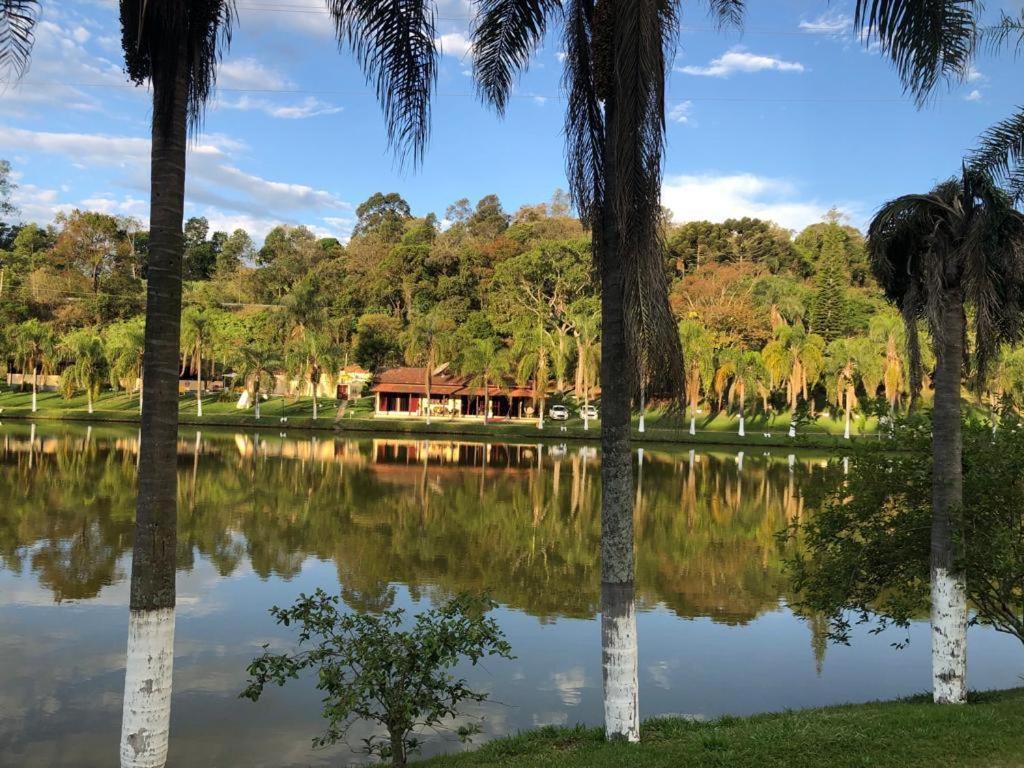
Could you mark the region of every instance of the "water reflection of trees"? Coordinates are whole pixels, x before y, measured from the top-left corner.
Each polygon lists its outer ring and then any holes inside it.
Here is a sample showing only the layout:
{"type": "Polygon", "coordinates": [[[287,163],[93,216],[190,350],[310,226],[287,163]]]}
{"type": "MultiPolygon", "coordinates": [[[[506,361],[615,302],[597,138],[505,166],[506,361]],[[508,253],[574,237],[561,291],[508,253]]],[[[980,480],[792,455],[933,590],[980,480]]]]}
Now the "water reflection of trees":
{"type": "MultiPolygon", "coordinates": [[[[179,497],[178,568],[189,570],[201,556],[225,576],[247,563],[262,578],[295,576],[310,556],[335,563],[347,603],[362,610],[387,608],[389,583],[406,583],[414,593],[489,589],[497,600],[542,618],[595,616],[599,608],[600,472],[592,447],[560,449],[431,441],[288,440],[260,435],[203,435],[201,441],[184,434],[179,445],[179,497]]],[[[777,604],[785,589],[775,532],[790,518],[804,513],[802,490],[821,469],[818,461],[747,455],[740,464],[734,454],[646,450],[637,494],[637,599],[641,606],[663,603],[682,616],[709,616],[724,622],[744,622],[777,604]]],[[[57,599],[88,598],[125,577],[122,558],[132,550],[136,440],[115,435],[32,437],[5,434],[0,469],[0,556],[3,566],[20,572],[27,565],[57,599]]]]}

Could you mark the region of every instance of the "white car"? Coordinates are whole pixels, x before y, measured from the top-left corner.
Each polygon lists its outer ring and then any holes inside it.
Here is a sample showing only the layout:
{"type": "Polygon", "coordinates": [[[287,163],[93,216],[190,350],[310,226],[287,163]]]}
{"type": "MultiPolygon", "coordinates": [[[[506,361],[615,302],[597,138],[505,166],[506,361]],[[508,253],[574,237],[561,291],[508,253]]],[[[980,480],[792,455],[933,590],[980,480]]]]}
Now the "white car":
{"type": "Polygon", "coordinates": [[[553,405],[549,411],[549,416],[552,420],[559,421],[565,421],[569,419],[570,415],[569,409],[563,405],[553,405]]]}
{"type": "Polygon", "coordinates": [[[598,420],[598,411],[596,406],[592,405],[584,405],[579,410],[580,418],[588,420],[598,420]]]}

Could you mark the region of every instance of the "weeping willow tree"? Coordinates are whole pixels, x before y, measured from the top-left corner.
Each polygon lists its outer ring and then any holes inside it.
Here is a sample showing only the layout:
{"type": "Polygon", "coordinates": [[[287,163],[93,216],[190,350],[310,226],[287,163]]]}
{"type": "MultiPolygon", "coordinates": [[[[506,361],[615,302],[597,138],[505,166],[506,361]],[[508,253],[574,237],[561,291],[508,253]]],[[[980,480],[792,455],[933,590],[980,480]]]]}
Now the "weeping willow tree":
{"type": "MultiPolygon", "coordinates": [[[[639,739],[639,724],[636,685],[636,638],[633,608],[634,557],[633,544],[633,476],[630,430],[631,401],[659,395],[682,401],[684,382],[682,348],[668,302],[660,232],[662,164],[664,147],[666,72],[674,52],[681,2],[642,0],[483,0],[474,33],[474,75],[481,98],[504,114],[517,74],[524,70],[552,20],[562,15],[565,52],[563,83],[567,96],[565,123],[567,171],[572,198],[584,224],[590,228],[601,289],[602,484],[602,581],[605,586],[602,622],[607,733],[610,738],[639,739]]],[[[739,24],[744,4],[742,0],[708,0],[709,9],[721,24],[739,24]]]]}
{"type": "Polygon", "coordinates": [[[905,323],[912,390],[919,391],[921,376],[921,352],[918,337],[918,321],[926,322],[937,359],[934,374],[931,576],[933,697],[939,703],[958,703],[966,700],[966,645],[967,607],[964,575],[958,571],[954,543],[963,502],[961,383],[968,361],[973,360],[977,382],[985,382],[987,366],[996,358],[1001,344],[1019,340],[1024,324],[1024,215],[1014,209],[1012,199],[986,175],[965,168],[962,177],[943,182],[927,194],[907,195],[885,204],[870,223],[868,243],[873,269],[888,298],[901,310],[905,323]],[[966,349],[968,307],[972,318],[973,354],[966,349]]]}

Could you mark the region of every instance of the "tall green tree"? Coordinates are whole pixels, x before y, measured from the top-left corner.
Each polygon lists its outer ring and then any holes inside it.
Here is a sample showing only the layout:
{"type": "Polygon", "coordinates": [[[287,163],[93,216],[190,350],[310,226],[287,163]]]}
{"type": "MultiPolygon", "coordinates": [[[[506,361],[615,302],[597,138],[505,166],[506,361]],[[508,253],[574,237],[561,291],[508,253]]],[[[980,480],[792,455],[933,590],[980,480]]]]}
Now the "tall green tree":
{"type": "Polygon", "coordinates": [[[424,368],[425,406],[426,424],[431,424],[432,396],[432,382],[438,368],[456,353],[456,325],[451,319],[440,312],[435,311],[414,317],[403,335],[406,362],[411,365],[418,365],[424,368]]]}
{"type": "Polygon", "coordinates": [[[750,394],[767,390],[768,375],[760,355],[755,351],[730,348],[722,352],[719,365],[714,374],[714,386],[720,397],[727,391],[730,402],[736,403],[738,408],[738,435],[745,438],[745,405],[750,394]]]}
{"type": "Polygon", "coordinates": [[[74,331],[62,338],[58,346],[58,353],[71,362],[61,373],[62,387],[65,397],[71,397],[75,392],[84,391],[87,397],[87,410],[90,415],[94,412],[94,401],[99,395],[102,386],[107,377],[107,362],[103,340],[96,330],[87,328],[74,331]]]}
{"type": "Polygon", "coordinates": [[[494,385],[501,389],[505,389],[506,381],[513,371],[511,355],[508,349],[502,346],[495,337],[474,338],[464,347],[459,356],[458,368],[461,374],[468,377],[469,386],[478,387],[484,390],[484,424],[488,423],[492,413],[490,394],[490,387],[494,385]]]}
{"type": "Polygon", "coordinates": [[[110,325],[105,329],[104,338],[111,382],[113,388],[123,385],[131,391],[138,383],[139,406],[140,412],[143,404],[143,390],[142,383],[145,346],[144,325],[142,317],[110,325]]]}
{"type": "Polygon", "coordinates": [[[1024,215],[1014,209],[1011,198],[984,175],[966,169],[961,177],[941,183],[928,193],[903,196],[885,204],[871,222],[868,241],[874,271],[888,298],[898,306],[905,320],[912,388],[918,391],[921,374],[917,321],[927,321],[936,357],[932,447],[933,453],[931,563],[933,697],[937,703],[959,703],[966,699],[966,649],[967,607],[963,573],[958,572],[954,536],[963,502],[961,385],[966,360],[967,308],[971,309],[974,342],[973,359],[981,382],[1001,343],[1019,340],[1022,327],[1021,297],[1024,293],[1024,215]]]}
{"type": "Polygon", "coordinates": [[[685,378],[686,398],[690,419],[689,431],[691,435],[696,435],[696,414],[699,407],[702,392],[708,391],[713,383],[715,371],[715,343],[713,335],[697,320],[683,320],[678,325],[685,363],[685,378]]]}
{"type": "Polygon", "coordinates": [[[850,281],[843,245],[843,236],[839,226],[831,226],[825,231],[820,259],[815,277],[815,291],[811,302],[810,315],[811,330],[830,341],[844,335],[849,329],[849,315],[846,294],[850,281]]]}
{"type": "Polygon", "coordinates": [[[38,377],[54,370],[56,366],[56,339],[52,327],[33,318],[26,321],[14,329],[14,338],[15,356],[21,365],[24,387],[24,375],[30,372],[32,379],[32,397],[31,412],[36,413],[38,409],[37,397],[38,389],[38,377]]]}
{"type": "Polygon", "coordinates": [[[256,343],[244,346],[238,350],[234,365],[234,371],[236,375],[236,381],[240,380],[248,392],[253,404],[255,418],[259,421],[261,414],[261,404],[263,393],[267,391],[273,392],[275,384],[275,375],[282,363],[281,359],[268,345],[256,343]]]}
{"type": "MultiPolygon", "coordinates": [[[[660,195],[665,118],[665,84],[681,3],[652,0],[569,0],[564,5],[553,0],[483,0],[474,33],[474,73],[481,97],[503,114],[517,72],[524,70],[553,18],[562,21],[565,39],[564,80],[568,96],[565,123],[568,175],[573,201],[592,234],[600,275],[602,331],[602,581],[608,585],[602,629],[605,653],[606,733],[611,738],[639,739],[634,605],[633,474],[630,441],[630,401],[642,392],[680,396],[683,378],[681,348],[668,301],[663,257],[660,195]]],[[[743,10],[743,0],[710,0],[710,8],[720,22],[738,24],[743,10]]]]}
{"type": "Polygon", "coordinates": [[[209,351],[212,345],[214,330],[208,314],[205,310],[199,307],[187,307],[182,316],[182,351],[195,377],[196,385],[196,395],[197,415],[200,419],[203,415],[203,401],[202,397],[203,381],[202,373],[204,357],[209,351]]]}

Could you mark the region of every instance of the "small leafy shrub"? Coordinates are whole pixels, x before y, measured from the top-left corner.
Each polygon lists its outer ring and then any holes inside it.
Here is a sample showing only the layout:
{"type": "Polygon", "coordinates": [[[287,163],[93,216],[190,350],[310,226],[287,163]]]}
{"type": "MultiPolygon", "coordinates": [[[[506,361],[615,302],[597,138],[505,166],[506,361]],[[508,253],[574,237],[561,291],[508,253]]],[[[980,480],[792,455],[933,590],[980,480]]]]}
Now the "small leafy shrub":
{"type": "MultiPolygon", "coordinates": [[[[471,690],[464,679],[456,679],[449,671],[464,659],[475,665],[482,657],[495,656],[512,659],[511,648],[495,620],[486,614],[497,605],[488,598],[460,595],[439,607],[418,614],[408,629],[402,629],[404,611],[396,608],[376,615],[341,612],[339,598],[319,589],[312,595],[301,594],[293,607],[269,609],[280,625],[298,627],[298,648],[292,653],[274,654],[265,652],[249,665],[250,682],[240,696],[257,702],[269,682],[280,686],[307,670],[317,671],[317,689],[324,693],[322,714],[327,722],[326,731],[313,739],[314,748],[344,742],[349,726],[358,719],[382,725],[389,736],[364,739],[362,750],[398,766],[405,766],[408,756],[421,748],[420,730],[442,728],[444,721],[458,715],[461,703],[486,701],[488,695],[471,690]]],[[[457,734],[465,741],[480,729],[478,724],[458,728],[457,734]]]]}
{"type": "MultiPolygon", "coordinates": [[[[854,447],[848,476],[833,470],[819,489],[818,512],[794,524],[781,535],[795,545],[787,564],[797,595],[796,608],[807,615],[828,616],[830,640],[848,644],[853,623],[877,622],[874,633],[892,626],[905,629],[912,620],[929,616],[929,602],[932,457],[929,425],[919,417],[893,424],[893,439],[854,447]]],[[[966,575],[973,623],[989,625],[1024,642],[1024,472],[1024,428],[1016,414],[1006,413],[995,432],[989,424],[968,421],[963,429],[964,507],[954,515],[958,565],[966,575]]]]}

